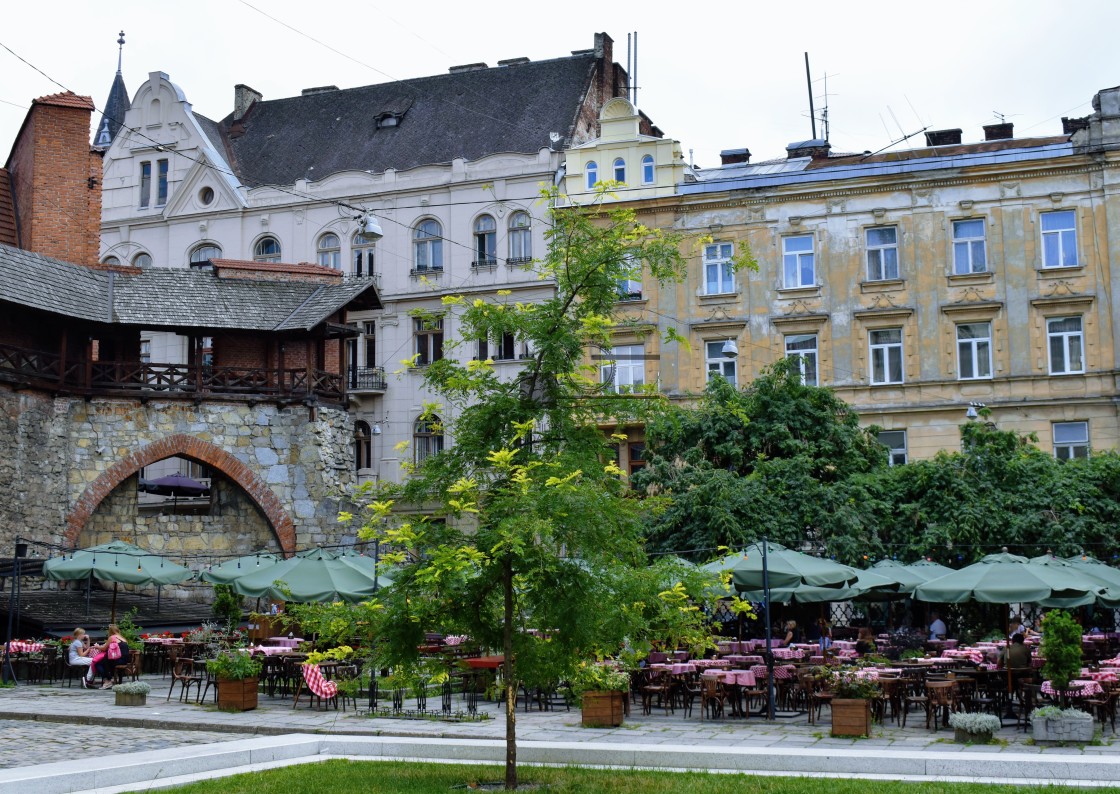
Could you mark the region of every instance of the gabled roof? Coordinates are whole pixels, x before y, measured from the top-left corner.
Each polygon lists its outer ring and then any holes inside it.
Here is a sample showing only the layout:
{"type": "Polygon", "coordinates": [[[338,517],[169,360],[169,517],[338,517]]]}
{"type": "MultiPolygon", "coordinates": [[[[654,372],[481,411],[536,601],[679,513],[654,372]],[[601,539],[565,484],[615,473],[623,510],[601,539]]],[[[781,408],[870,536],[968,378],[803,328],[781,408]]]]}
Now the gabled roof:
{"type": "Polygon", "coordinates": [[[310,330],[350,304],[357,303],[364,308],[380,308],[372,279],[342,279],[338,284],[303,280],[233,279],[222,278],[212,269],[153,268],[132,272],[96,270],[0,244],[0,301],[32,308],[79,320],[154,328],[186,328],[272,331],[310,330]]]}
{"type": "Polygon", "coordinates": [[[463,158],[472,160],[496,153],[535,153],[551,145],[550,132],[568,139],[573,133],[599,59],[590,51],[564,58],[477,69],[344,90],[331,90],[285,99],[258,101],[236,122],[230,115],[219,124],[232,166],[244,183],[254,185],[285,185],[304,178],[317,179],[346,170],[382,172],[390,168],[401,170],[463,158]],[[378,119],[394,118],[396,126],[379,125],[378,119]]]}

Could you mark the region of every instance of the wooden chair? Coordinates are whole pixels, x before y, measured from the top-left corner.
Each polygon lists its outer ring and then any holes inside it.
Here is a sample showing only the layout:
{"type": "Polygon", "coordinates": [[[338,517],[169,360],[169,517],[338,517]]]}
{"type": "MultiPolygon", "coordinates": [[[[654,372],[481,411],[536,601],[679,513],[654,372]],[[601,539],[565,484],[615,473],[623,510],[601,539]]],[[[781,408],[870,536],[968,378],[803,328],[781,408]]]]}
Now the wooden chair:
{"type": "Polygon", "coordinates": [[[957,681],[926,681],[927,704],[926,725],[927,729],[937,730],[939,718],[947,727],[949,713],[956,710],[958,706],[957,681]]]}
{"type": "Polygon", "coordinates": [[[181,659],[177,661],[172,673],[171,685],[167,699],[169,701],[176,685],[180,684],[180,701],[182,702],[188,697],[191,686],[196,687],[197,697],[201,698],[202,677],[201,672],[196,672],[193,659],[181,659]]]}
{"type": "Polygon", "coordinates": [[[723,716],[727,699],[726,687],[714,676],[702,676],[700,685],[701,689],[701,720],[706,714],[712,719],[723,716]]]}
{"type": "Polygon", "coordinates": [[[1103,730],[1105,723],[1110,723],[1113,734],[1116,734],[1116,723],[1117,701],[1120,696],[1120,690],[1116,689],[1116,684],[1102,684],[1103,694],[1089,698],[1086,703],[1096,718],[1100,721],[1103,730]]]}
{"type": "Polygon", "coordinates": [[[667,715],[674,711],[672,684],[669,674],[651,675],[649,681],[641,690],[642,697],[643,713],[649,715],[652,711],[654,698],[656,697],[658,706],[664,707],[667,715]]]}
{"type": "Polygon", "coordinates": [[[907,717],[912,708],[920,709],[927,719],[927,728],[928,726],[929,700],[926,690],[926,681],[920,676],[907,677],[903,699],[902,728],[906,728],[907,717]]]}
{"type": "Polygon", "coordinates": [[[143,663],[143,650],[130,650],[128,662],[116,664],[113,669],[113,678],[116,683],[121,683],[124,679],[129,678],[133,681],[139,681],[141,668],[143,663]]]}

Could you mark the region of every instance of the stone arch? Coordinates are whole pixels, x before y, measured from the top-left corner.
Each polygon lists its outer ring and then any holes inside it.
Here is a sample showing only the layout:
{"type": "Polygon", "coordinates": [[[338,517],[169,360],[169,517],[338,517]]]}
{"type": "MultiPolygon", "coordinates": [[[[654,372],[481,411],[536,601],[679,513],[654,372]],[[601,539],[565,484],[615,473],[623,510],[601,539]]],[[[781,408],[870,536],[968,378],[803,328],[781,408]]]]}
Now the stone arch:
{"type": "Polygon", "coordinates": [[[141,447],[108,468],[87,486],[67,517],[66,542],[74,546],[86,523],[98,506],[115,488],[142,468],[157,461],[174,456],[187,458],[219,471],[241,487],[264,514],[285,554],[290,555],[295,551],[295,529],[291,518],[271,488],[248,466],[218,446],[186,434],[177,434],[141,447]]]}

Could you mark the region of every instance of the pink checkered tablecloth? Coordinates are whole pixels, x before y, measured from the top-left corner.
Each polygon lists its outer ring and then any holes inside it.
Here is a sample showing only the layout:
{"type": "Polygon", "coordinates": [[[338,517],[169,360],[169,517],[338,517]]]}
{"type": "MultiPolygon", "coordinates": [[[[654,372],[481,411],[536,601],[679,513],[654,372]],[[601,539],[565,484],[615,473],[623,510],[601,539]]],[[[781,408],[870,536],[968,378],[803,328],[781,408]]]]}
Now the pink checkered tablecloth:
{"type": "Polygon", "coordinates": [[[745,686],[756,686],[756,678],[754,672],[747,670],[711,670],[706,672],[702,675],[714,677],[726,684],[745,686]]]}
{"type": "Polygon", "coordinates": [[[273,637],[268,639],[270,644],[287,648],[295,648],[304,641],[303,638],[273,637]]]}
{"type": "Polygon", "coordinates": [[[1081,673],[1083,679],[1087,679],[1099,682],[1117,682],[1118,678],[1115,670],[1107,670],[1091,671],[1083,669],[1081,673]]]}
{"type": "Polygon", "coordinates": [[[43,642],[32,642],[13,640],[10,644],[10,652],[17,653],[38,653],[42,651],[44,647],[43,642]]]}
{"type": "Polygon", "coordinates": [[[978,664],[984,661],[984,653],[977,649],[952,649],[946,648],[942,653],[943,657],[947,658],[962,659],[966,659],[976,664],[978,664]]]}
{"type": "Polygon", "coordinates": [[[732,663],[726,659],[699,659],[692,662],[695,667],[699,669],[720,668],[727,667],[732,663]]]}
{"type": "Polygon", "coordinates": [[[650,664],[649,667],[652,670],[660,670],[668,672],[675,675],[679,675],[689,673],[693,673],[697,671],[695,664],[683,662],[677,662],[673,663],[658,663],[650,664]]]}
{"type": "Polygon", "coordinates": [[[725,657],[728,662],[745,666],[763,663],[763,658],[759,655],[732,654],[725,657]]]}
{"type": "Polygon", "coordinates": [[[771,651],[776,659],[780,659],[789,660],[793,659],[800,660],[804,655],[802,651],[791,648],[776,648],[771,651]]]}
{"type": "Polygon", "coordinates": [[[854,651],[856,647],[856,641],[836,640],[832,644],[832,648],[839,650],[849,650],[854,651]]]}
{"type": "MultiPolygon", "coordinates": [[[[774,675],[775,679],[791,679],[796,678],[796,667],[792,665],[775,665],[774,670],[774,675]]],[[[767,676],[767,667],[764,665],[754,665],[750,670],[756,677],[765,680],[767,676]]]]}
{"type": "MultiPolygon", "coordinates": [[[[1069,689],[1077,692],[1073,697],[1090,697],[1103,694],[1103,689],[1098,682],[1092,680],[1082,679],[1070,680],[1069,689]]],[[[1041,688],[1041,692],[1046,695],[1053,696],[1059,695],[1053,688],[1050,681],[1048,680],[1043,682],[1041,688]]]]}

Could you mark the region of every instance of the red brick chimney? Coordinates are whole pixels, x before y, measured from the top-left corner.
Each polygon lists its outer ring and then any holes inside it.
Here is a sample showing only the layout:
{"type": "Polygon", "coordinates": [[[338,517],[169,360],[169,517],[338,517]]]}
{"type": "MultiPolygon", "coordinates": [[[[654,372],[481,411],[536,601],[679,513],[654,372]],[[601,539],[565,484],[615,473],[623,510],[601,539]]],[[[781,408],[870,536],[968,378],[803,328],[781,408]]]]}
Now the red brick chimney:
{"type": "Polygon", "coordinates": [[[66,92],[34,99],[17,137],[6,165],[14,207],[18,245],[24,249],[70,262],[96,267],[98,263],[101,211],[102,162],[100,154],[89,145],[91,114],[95,107],[91,98],[66,92]]]}

